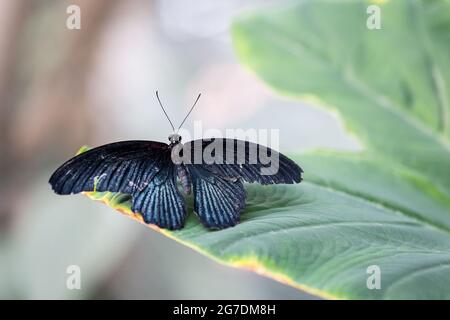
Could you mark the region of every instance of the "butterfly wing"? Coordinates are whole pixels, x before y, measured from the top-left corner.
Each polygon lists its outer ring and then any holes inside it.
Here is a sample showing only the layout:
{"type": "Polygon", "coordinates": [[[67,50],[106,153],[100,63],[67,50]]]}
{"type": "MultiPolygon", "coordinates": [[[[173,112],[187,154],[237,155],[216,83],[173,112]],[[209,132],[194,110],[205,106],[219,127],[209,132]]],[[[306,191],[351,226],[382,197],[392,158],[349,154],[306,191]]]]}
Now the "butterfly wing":
{"type": "Polygon", "coordinates": [[[240,213],[245,206],[245,200],[246,196],[244,187],[241,179],[229,178],[219,175],[204,168],[200,165],[186,165],[192,181],[194,193],[194,209],[203,224],[207,227],[213,229],[221,229],[236,225],[239,221],[240,213]]]}
{"type": "Polygon", "coordinates": [[[211,139],[193,140],[183,145],[183,151],[190,163],[199,164],[197,156],[202,155],[200,164],[209,171],[230,178],[241,177],[244,181],[252,183],[257,182],[261,184],[291,184],[301,182],[303,170],[293,161],[284,155],[267,147],[251,142],[234,139],[216,138],[211,139]],[[207,161],[203,156],[210,156],[215,161],[212,163],[207,161]]]}
{"type": "Polygon", "coordinates": [[[183,145],[183,161],[190,174],[194,190],[194,207],[196,212],[205,226],[218,229],[234,226],[239,220],[240,214],[245,206],[246,193],[242,181],[266,184],[285,183],[289,184],[301,182],[301,175],[303,171],[297,164],[285,156],[269,148],[250,142],[234,139],[211,138],[207,139],[190,141],[183,145]],[[276,160],[275,167],[270,163],[269,159],[276,160]]]}
{"type": "Polygon", "coordinates": [[[164,153],[168,151],[168,145],[163,143],[150,141],[123,141],[105,145],[95,148],[89,150],[76,156],[65,163],[54,172],[49,181],[54,191],[58,194],[64,195],[78,193],[85,191],[97,191],[101,192],[106,191],[130,194],[140,188],[142,183],[151,180],[164,164],[164,153]]]}
{"type": "Polygon", "coordinates": [[[164,143],[149,141],[122,141],[98,147],[78,155],[65,163],[54,172],[49,181],[55,193],[63,195],[91,191],[105,192],[104,191],[125,193],[132,196],[132,210],[141,214],[145,222],[156,224],[161,227],[172,229],[181,228],[183,223],[186,212],[183,199],[175,185],[174,165],[170,157],[170,147],[164,143]]]}

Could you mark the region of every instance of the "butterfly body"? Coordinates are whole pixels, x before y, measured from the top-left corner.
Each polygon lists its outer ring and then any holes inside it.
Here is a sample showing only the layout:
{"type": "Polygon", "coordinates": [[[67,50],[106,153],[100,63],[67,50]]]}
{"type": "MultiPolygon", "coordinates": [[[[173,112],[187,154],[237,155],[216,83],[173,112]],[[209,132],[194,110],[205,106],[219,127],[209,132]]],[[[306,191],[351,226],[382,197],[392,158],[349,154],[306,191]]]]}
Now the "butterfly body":
{"type": "Polygon", "coordinates": [[[181,164],[177,164],[176,166],[177,172],[177,176],[181,184],[184,193],[188,195],[191,194],[191,182],[189,174],[185,166],[181,164]]]}

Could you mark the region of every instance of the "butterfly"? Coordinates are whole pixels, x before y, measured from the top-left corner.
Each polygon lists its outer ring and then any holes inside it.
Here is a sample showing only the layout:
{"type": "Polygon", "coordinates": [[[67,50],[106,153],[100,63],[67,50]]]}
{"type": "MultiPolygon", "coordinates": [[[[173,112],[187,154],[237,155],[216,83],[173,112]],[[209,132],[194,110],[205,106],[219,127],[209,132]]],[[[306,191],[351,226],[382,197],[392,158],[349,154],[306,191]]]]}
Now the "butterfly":
{"type": "Polygon", "coordinates": [[[303,170],[293,161],[284,155],[262,145],[237,139],[217,138],[195,140],[182,144],[182,137],[177,133],[199,100],[200,94],[179,127],[176,131],[162,104],[156,90],[157,99],[173,130],[169,137],[169,143],[138,140],[115,142],[91,149],[72,158],[59,167],[51,176],[49,183],[56,194],[66,195],[92,191],[121,193],[131,195],[131,210],[141,215],[145,223],[172,230],[181,229],[184,225],[187,212],[183,193],[188,194],[193,192],[195,212],[204,226],[210,229],[221,229],[234,226],[240,221],[240,215],[245,207],[246,197],[244,182],[266,184],[292,184],[301,182],[303,170]],[[278,160],[275,168],[266,160],[269,158],[278,160]]]}

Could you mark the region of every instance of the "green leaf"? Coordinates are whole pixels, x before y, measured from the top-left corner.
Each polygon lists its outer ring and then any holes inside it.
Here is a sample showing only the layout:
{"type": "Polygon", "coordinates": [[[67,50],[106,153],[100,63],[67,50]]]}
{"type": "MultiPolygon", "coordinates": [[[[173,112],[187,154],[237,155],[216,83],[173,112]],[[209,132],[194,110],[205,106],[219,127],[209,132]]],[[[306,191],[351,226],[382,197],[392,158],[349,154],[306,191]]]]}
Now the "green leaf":
{"type": "MultiPolygon", "coordinates": [[[[369,30],[366,26],[368,1],[306,1],[284,8],[263,11],[246,15],[237,20],[233,27],[234,41],[240,60],[278,92],[295,99],[303,99],[337,113],[347,127],[360,141],[365,152],[357,154],[345,154],[333,152],[317,152],[295,157],[304,166],[307,180],[337,194],[344,193],[363,200],[393,216],[401,216],[418,224],[414,233],[408,225],[406,234],[393,230],[391,225],[376,218],[381,227],[367,226],[367,235],[361,234],[358,240],[379,251],[371,256],[356,247],[350,248],[344,260],[339,252],[329,259],[335,268],[348,267],[337,272],[324,284],[319,280],[321,272],[316,272],[317,280],[309,285],[323,290],[337,297],[356,298],[450,298],[448,247],[440,251],[443,255],[437,261],[432,258],[434,245],[421,245],[433,239],[450,239],[450,127],[449,123],[450,65],[450,1],[387,1],[381,5],[382,30],[369,30]],[[358,271],[354,261],[369,265],[371,261],[381,267],[383,280],[382,290],[364,291],[354,280],[358,271]],[[401,261],[404,246],[416,246],[408,255],[407,261],[401,261]],[[375,244],[372,233],[383,235],[385,243],[375,244]],[[334,285],[334,281],[343,281],[342,286],[334,285]],[[403,239],[395,245],[398,235],[403,239]]],[[[337,235],[327,234],[317,238],[316,248],[329,241],[338,241],[353,236],[341,229],[337,235]]],[[[336,213],[336,220],[341,222],[349,208],[341,208],[337,202],[335,207],[326,209],[336,213]]],[[[302,283],[308,280],[308,273],[302,273],[297,280],[302,283]]],[[[361,217],[371,212],[367,208],[360,211],[361,217]]]]}
{"type": "MultiPolygon", "coordinates": [[[[184,229],[177,231],[162,230],[152,225],[148,226],[224,264],[249,269],[319,296],[333,298],[449,298],[450,278],[437,276],[450,273],[450,238],[447,233],[426,226],[418,221],[368,201],[334,190],[306,182],[301,185],[291,186],[265,186],[247,185],[248,202],[240,224],[232,228],[211,232],[201,226],[196,217],[190,215],[184,229]],[[366,284],[367,276],[366,269],[372,265],[378,265],[382,271],[382,290],[368,290],[366,284]]],[[[87,193],[91,198],[102,201],[129,216],[142,222],[141,217],[130,211],[130,196],[110,193],[87,193]]]]}
{"type": "Polygon", "coordinates": [[[369,30],[366,26],[366,15],[367,1],[306,1],[286,9],[274,10],[246,16],[236,21],[233,33],[238,54],[241,60],[276,90],[295,98],[312,98],[321,105],[338,112],[349,130],[353,131],[369,151],[415,171],[446,195],[450,194],[449,170],[450,166],[450,109],[449,105],[450,93],[450,3],[446,1],[426,1],[403,0],[388,2],[381,6],[382,30],[369,30]]]}
{"type": "Polygon", "coordinates": [[[449,214],[450,202],[449,198],[444,196],[441,192],[431,185],[419,174],[397,164],[386,162],[379,158],[375,160],[364,154],[355,155],[347,153],[327,152],[323,151],[300,155],[296,157],[302,164],[308,175],[308,180],[320,185],[354,195],[401,212],[406,215],[411,216],[425,223],[446,231],[450,231],[450,218],[449,214]]]}
{"type": "MultiPolygon", "coordinates": [[[[266,9],[243,16],[233,24],[233,38],[240,60],[277,91],[295,99],[306,99],[339,114],[346,126],[360,141],[365,150],[360,153],[319,152],[291,155],[305,168],[305,182],[298,185],[247,186],[247,205],[240,224],[235,227],[218,231],[207,231],[191,213],[184,229],[173,232],[149,226],[223,264],[248,269],[325,298],[370,299],[450,299],[450,166],[449,89],[450,1],[415,1],[397,0],[381,4],[382,30],[368,30],[366,26],[368,1],[307,1],[277,9],[266,9]],[[368,289],[368,267],[377,265],[381,272],[381,289],[368,289]]],[[[130,211],[130,196],[108,193],[87,193],[90,198],[102,201],[141,222],[141,216],[130,211]]]]}

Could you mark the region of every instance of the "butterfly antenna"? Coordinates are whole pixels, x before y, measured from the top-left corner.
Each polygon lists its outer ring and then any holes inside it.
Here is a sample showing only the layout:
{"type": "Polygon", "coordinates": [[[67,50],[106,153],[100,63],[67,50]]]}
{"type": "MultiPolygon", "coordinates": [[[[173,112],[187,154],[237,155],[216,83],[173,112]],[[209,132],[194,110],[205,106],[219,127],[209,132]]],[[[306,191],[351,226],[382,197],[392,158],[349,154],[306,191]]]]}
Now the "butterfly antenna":
{"type": "Polygon", "coordinates": [[[193,105],[186,116],[185,117],[177,130],[178,133],[179,130],[182,126],[192,111],[196,105],[201,96],[201,93],[200,93],[195,101],[193,105]]]}
{"type": "Polygon", "coordinates": [[[173,130],[174,133],[175,131],[175,129],[172,122],[171,121],[163,106],[159,97],[158,91],[156,91],[156,93],[157,99],[162,109],[170,124],[173,130]]]}

